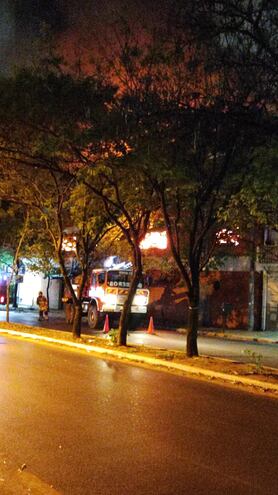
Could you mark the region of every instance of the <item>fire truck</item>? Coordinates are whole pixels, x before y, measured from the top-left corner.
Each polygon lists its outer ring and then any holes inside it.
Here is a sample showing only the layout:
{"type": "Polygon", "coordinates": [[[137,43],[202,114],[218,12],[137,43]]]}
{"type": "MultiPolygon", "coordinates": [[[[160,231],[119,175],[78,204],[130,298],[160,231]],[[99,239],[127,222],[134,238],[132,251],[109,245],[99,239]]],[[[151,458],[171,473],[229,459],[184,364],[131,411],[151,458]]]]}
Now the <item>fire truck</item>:
{"type": "MultiPolygon", "coordinates": [[[[109,315],[119,316],[127,296],[132,274],[132,270],[107,269],[103,268],[93,270],[87,293],[83,299],[83,315],[87,316],[90,328],[97,328],[107,313],[109,315]]],[[[149,299],[149,290],[143,287],[143,283],[139,283],[132,303],[131,310],[132,314],[142,315],[147,313],[147,307],[149,299]]]]}

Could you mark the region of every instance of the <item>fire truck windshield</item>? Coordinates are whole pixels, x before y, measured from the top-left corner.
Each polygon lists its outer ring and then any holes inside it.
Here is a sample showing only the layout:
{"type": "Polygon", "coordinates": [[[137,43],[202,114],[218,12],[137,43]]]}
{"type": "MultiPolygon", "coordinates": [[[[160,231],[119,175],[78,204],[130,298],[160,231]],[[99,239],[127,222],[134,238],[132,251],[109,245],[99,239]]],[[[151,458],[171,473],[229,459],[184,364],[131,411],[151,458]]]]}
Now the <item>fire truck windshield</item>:
{"type": "MultiPolygon", "coordinates": [[[[112,271],[108,271],[107,276],[107,284],[112,287],[120,287],[127,288],[129,287],[132,274],[132,272],[128,271],[110,270],[112,271]]],[[[142,283],[139,283],[137,287],[142,288],[142,283]]]]}

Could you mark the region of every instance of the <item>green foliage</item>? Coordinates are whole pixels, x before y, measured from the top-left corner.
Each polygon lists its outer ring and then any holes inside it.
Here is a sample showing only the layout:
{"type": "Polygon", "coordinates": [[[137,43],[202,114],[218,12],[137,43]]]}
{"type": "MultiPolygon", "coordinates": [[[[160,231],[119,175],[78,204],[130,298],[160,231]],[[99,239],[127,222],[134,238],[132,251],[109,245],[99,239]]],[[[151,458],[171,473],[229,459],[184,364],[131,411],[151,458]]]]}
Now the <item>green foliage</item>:
{"type": "Polygon", "coordinates": [[[43,249],[44,245],[38,243],[35,245],[33,245],[31,249],[26,251],[24,258],[24,262],[30,271],[37,273],[43,273],[45,276],[50,277],[56,275],[60,275],[61,277],[61,272],[58,263],[51,257],[47,256],[43,249]]]}
{"type": "Polygon", "coordinates": [[[13,263],[13,257],[9,251],[3,247],[1,245],[0,250],[0,264],[7,268],[10,268],[11,270],[13,263]]]}
{"type": "Polygon", "coordinates": [[[232,196],[228,204],[219,210],[218,215],[219,221],[224,222],[233,228],[237,228],[241,236],[246,239],[250,236],[250,231],[253,231],[255,227],[263,226],[267,225],[273,228],[278,228],[278,203],[277,188],[278,184],[277,177],[278,150],[276,141],[274,139],[268,146],[260,147],[254,152],[252,163],[247,173],[241,189],[237,194],[232,196]]]}
{"type": "MultiPolygon", "coordinates": [[[[12,254],[15,250],[21,234],[21,230],[24,224],[24,220],[25,208],[20,205],[7,202],[2,202],[0,209],[0,227],[1,247],[5,249],[9,249],[12,254]]],[[[3,187],[3,184],[0,186],[3,187]]]]}
{"type": "Polygon", "coordinates": [[[226,89],[233,88],[234,83],[238,84],[241,89],[240,93],[244,98],[249,96],[257,102],[262,102],[265,97],[267,101],[276,100],[277,90],[277,55],[278,51],[277,34],[278,23],[277,10],[277,2],[260,0],[243,1],[233,0],[220,0],[216,3],[209,0],[189,0],[183,3],[178,0],[173,3],[172,24],[179,30],[181,37],[185,33],[193,42],[197,40],[203,48],[207,56],[207,62],[213,71],[219,72],[220,66],[222,74],[226,75],[224,82],[226,89]]]}
{"type": "Polygon", "coordinates": [[[114,345],[116,345],[118,342],[119,330],[117,329],[110,329],[109,333],[108,334],[109,338],[113,344],[114,345]]]}
{"type": "MultiPolygon", "coordinates": [[[[230,219],[229,209],[233,208],[234,218],[246,224],[245,212],[262,222],[268,218],[262,204],[270,205],[275,214],[271,221],[276,224],[277,198],[269,193],[278,156],[269,152],[269,174],[265,172],[264,158],[253,150],[270,150],[277,123],[265,105],[266,88],[273,89],[275,82],[252,70],[252,78],[244,69],[246,61],[250,61],[249,68],[261,60],[261,52],[251,46],[259,47],[258,37],[244,31],[242,26],[263,29],[262,20],[274,25],[273,10],[260,0],[262,16],[253,24],[255,9],[239,12],[238,2],[233,1],[230,10],[226,1],[218,2],[219,10],[213,8],[214,2],[174,2],[167,29],[161,22],[159,34],[145,31],[142,36],[134,35],[127,24],[122,31],[118,57],[110,62],[110,77],[121,81],[121,91],[95,74],[91,77],[75,77],[56,63],[42,66],[41,71],[22,70],[13,78],[0,80],[0,121],[2,197],[21,201],[37,212],[37,218],[32,219],[33,253],[45,250],[51,259],[51,244],[60,263],[64,264],[61,247],[65,232],[76,233],[76,256],[85,276],[88,271],[91,259],[116,247],[127,259],[131,259],[138,270],[142,270],[140,242],[148,227],[161,223],[163,217],[171,244],[172,255],[189,290],[189,297],[197,299],[190,306],[198,306],[199,274],[213,256],[216,231],[230,219]],[[42,224],[49,237],[44,239],[42,224]]],[[[274,61],[269,44],[260,49],[274,61]]],[[[261,40],[272,41],[264,28],[261,40]]]]}
{"type": "Polygon", "coordinates": [[[248,349],[246,349],[245,351],[244,349],[244,354],[249,358],[250,358],[252,363],[255,365],[255,369],[257,373],[261,372],[262,368],[262,362],[263,356],[260,354],[255,352],[248,349]]]}
{"type": "Polygon", "coordinates": [[[175,357],[175,354],[172,352],[163,352],[165,353],[160,353],[156,354],[156,357],[159,359],[163,359],[168,361],[172,361],[175,357]]]}

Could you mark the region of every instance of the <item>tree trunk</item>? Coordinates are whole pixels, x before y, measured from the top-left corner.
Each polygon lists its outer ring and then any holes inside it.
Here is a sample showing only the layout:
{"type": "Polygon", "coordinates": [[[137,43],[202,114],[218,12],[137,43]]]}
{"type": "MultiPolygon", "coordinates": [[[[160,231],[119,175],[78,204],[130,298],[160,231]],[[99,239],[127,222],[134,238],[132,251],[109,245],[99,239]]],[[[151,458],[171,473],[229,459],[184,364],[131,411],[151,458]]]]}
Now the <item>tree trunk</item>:
{"type": "Polygon", "coordinates": [[[12,306],[15,310],[18,306],[17,301],[18,283],[16,280],[14,287],[13,299],[12,304],[12,306]]]}
{"type": "Polygon", "coordinates": [[[189,307],[189,315],[187,335],[187,342],[186,353],[188,357],[191,357],[198,356],[197,336],[198,328],[199,308],[194,301],[194,300],[190,301],[189,302],[190,306],[189,307]]]}
{"type": "Polygon", "coordinates": [[[248,330],[253,331],[255,330],[255,271],[256,251],[255,230],[254,226],[251,233],[251,247],[250,264],[249,279],[249,283],[248,318],[248,330]]]}
{"type": "Polygon", "coordinates": [[[199,274],[198,270],[194,270],[192,276],[192,286],[189,292],[189,316],[188,321],[187,342],[186,353],[188,357],[198,356],[197,336],[199,323],[199,274]]]}
{"type": "Polygon", "coordinates": [[[6,322],[9,322],[10,306],[10,288],[11,280],[9,280],[8,282],[7,280],[6,293],[6,322]]]}
{"type": "Polygon", "coordinates": [[[64,259],[61,253],[61,250],[57,250],[57,255],[59,262],[60,268],[63,276],[64,282],[71,296],[73,305],[72,333],[73,338],[80,338],[81,334],[82,312],[82,294],[84,286],[84,281],[87,275],[87,271],[84,269],[82,273],[81,286],[78,291],[78,295],[75,294],[71,281],[66,269],[64,259]]]}
{"type": "Polygon", "coordinates": [[[82,313],[82,306],[81,302],[78,302],[78,304],[75,304],[73,310],[73,315],[72,330],[72,334],[74,338],[80,338],[81,334],[82,313]]]}
{"type": "Polygon", "coordinates": [[[121,345],[126,346],[127,342],[127,335],[129,327],[130,319],[130,315],[132,302],[135,295],[136,291],[140,278],[142,274],[142,268],[137,268],[133,274],[129,289],[127,298],[124,303],[123,308],[120,319],[119,326],[118,344],[121,345]]]}
{"type": "Polygon", "coordinates": [[[250,331],[254,331],[255,327],[255,313],[254,315],[255,307],[255,274],[254,269],[251,268],[250,272],[249,273],[249,292],[248,313],[248,330],[250,331]]]}
{"type": "Polygon", "coordinates": [[[49,296],[50,280],[50,276],[47,277],[47,282],[46,295],[48,307],[48,311],[49,309],[49,296]]]}

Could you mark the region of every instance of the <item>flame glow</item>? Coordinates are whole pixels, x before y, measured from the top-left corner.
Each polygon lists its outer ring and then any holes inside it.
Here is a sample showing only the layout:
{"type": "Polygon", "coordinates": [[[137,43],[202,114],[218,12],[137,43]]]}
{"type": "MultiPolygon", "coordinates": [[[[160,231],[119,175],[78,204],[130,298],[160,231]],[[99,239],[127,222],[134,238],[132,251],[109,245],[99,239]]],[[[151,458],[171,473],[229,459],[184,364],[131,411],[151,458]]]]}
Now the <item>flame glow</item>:
{"type": "Polygon", "coordinates": [[[216,236],[219,244],[233,244],[234,246],[238,246],[239,244],[239,235],[231,230],[225,228],[217,232],[216,236]]]}
{"type": "Polygon", "coordinates": [[[153,249],[153,248],[162,250],[167,249],[167,238],[166,231],[161,231],[163,232],[150,232],[146,234],[145,238],[141,241],[140,246],[142,250],[153,249]]]}

